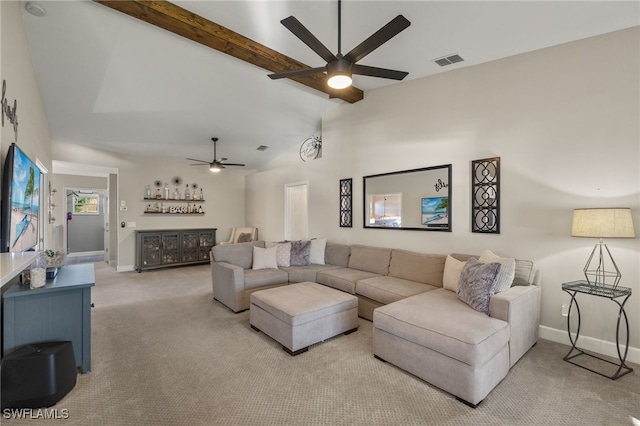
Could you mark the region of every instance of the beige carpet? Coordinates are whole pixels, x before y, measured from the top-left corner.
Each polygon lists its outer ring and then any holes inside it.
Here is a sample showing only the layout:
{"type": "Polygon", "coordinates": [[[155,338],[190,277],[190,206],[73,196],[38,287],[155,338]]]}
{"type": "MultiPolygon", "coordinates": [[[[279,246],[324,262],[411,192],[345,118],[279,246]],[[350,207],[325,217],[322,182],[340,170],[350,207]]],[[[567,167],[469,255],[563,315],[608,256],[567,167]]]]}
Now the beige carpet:
{"type": "Polygon", "coordinates": [[[291,358],[275,341],[249,328],[248,312],[236,314],[212,299],[209,265],[142,272],[118,273],[103,263],[96,263],[96,285],[93,290],[92,372],[79,376],[77,386],[53,408],[69,418],[62,420],[1,418],[2,425],[57,423],[67,425],[446,425],[632,425],[634,418],[640,418],[640,368],[615,382],[561,361],[569,347],[542,340],[519,361],[506,378],[476,409],[469,408],[450,395],[392,366],[375,359],[372,354],[372,323],[361,319],[359,330],[353,334],[337,337],[313,346],[307,353],[291,358]]]}

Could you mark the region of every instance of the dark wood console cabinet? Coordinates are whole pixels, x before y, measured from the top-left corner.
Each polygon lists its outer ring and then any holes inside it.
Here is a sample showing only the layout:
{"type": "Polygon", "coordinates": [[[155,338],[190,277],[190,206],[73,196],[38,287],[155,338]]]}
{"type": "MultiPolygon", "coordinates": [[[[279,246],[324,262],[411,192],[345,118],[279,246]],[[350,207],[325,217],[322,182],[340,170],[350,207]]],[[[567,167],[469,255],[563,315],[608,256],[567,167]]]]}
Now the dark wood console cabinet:
{"type": "Polygon", "coordinates": [[[216,228],[199,229],[155,230],[136,231],[136,261],[135,268],[139,273],[143,270],[209,262],[209,252],[216,243],[216,228]]]}

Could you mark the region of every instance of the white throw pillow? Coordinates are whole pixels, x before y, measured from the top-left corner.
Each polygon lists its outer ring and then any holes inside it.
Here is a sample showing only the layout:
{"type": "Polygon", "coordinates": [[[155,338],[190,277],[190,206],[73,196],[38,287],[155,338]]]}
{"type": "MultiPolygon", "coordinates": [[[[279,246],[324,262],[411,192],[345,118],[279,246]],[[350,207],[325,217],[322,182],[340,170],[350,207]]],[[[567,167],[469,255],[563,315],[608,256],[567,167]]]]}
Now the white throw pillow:
{"type": "Polygon", "coordinates": [[[324,265],[325,263],[325,251],[327,238],[317,238],[311,240],[310,258],[309,260],[311,264],[324,265]]]}
{"type": "Polygon", "coordinates": [[[443,278],[443,288],[457,293],[459,285],[459,281],[461,272],[466,262],[458,260],[450,255],[448,255],[446,259],[445,264],[443,278]]]}
{"type": "Polygon", "coordinates": [[[483,263],[491,263],[496,262],[502,264],[495,289],[496,294],[510,288],[514,280],[516,262],[514,258],[504,258],[498,256],[489,250],[485,250],[480,256],[479,261],[483,263]]]}
{"type": "Polygon", "coordinates": [[[253,262],[252,269],[256,270],[259,269],[264,269],[277,268],[277,247],[266,248],[262,248],[254,246],[253,249],[253,262]]]}
{"type": "Polygon", "coordinates": [[[265,244],[266,248],[277,247],[277,263],[278,267],[289,267],[290,263],[291,243],[289,242],[266,242],[265,244]]]}

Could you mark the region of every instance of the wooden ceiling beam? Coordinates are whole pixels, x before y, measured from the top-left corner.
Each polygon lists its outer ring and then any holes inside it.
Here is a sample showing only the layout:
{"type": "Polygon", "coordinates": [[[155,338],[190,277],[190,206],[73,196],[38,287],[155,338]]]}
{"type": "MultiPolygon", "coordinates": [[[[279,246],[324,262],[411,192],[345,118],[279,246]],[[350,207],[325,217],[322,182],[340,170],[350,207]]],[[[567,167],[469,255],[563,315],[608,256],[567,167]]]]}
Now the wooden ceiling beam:
{"type": "MultiPolygon", "coordinates": [[[[278,52],[222,26],[167,1],[145,0],[94,0],[98,3],[181,36],[274,73],[298,69],[310,68],[309,66],[278,52]]],[[[338,98],[350,103],[354,103],[363,99],[363,91],[353,86],[339,90],[331,89],[327,84],[327,76],[323,73],[310,75],[290,78],[299,83],[327,94],[333,98],[338,98]]]]}

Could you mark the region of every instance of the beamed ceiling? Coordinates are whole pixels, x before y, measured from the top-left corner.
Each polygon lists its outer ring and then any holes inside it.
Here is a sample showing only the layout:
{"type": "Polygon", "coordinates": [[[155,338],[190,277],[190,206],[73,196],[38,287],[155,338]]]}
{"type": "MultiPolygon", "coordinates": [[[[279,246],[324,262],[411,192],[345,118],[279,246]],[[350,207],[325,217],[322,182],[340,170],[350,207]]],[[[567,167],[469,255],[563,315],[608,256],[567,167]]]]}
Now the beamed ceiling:
{"type": "MultiPolygon", "coordinates": [[[[342,91],[328,90],[325,74],[297,77],[290,80],[270,80],[267,74],[294,69],[323,66],[325,62],[279,23],[292,14],[330,50],[337,53],[337,2],[333,1],[130,1],[37,1],[47,12],[41,17],[30,15],[21,4],[36,74],[53,139],[121,153],[178,158],[212,158],[211,137],[219,137],[218,156],[247,164],[247,168],[259,168],[280,153],[292,149],[309,136],[320,133],[322,116],[342,103],[356,103],[367,96],[367,92],[403,82],[355,75],[353,87],[342,91]],[[270,147],[265,151],[255,150],[260,144],[270,147]]],[[[373,1],[347,0],[342,3],[342,49],[347,52],[401,13],[412,25],[364,58],[361,64],[410,72],[404,82],[609,32],[640,25],[639,2],[591,1],[512,1],[508,2],[460,1],[373,1]],[[458,53],[465,60],[442,68],[432,60],[458,53]]]]}

